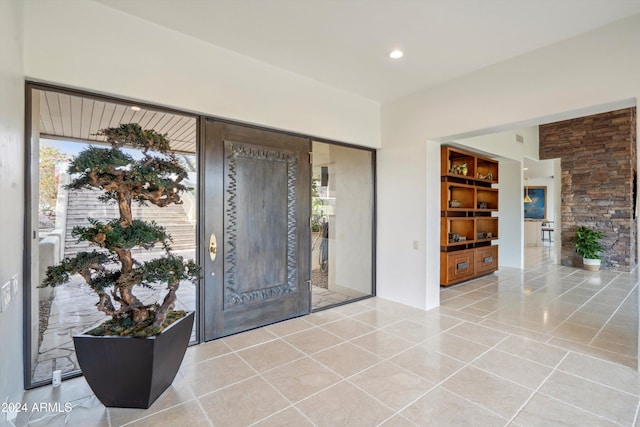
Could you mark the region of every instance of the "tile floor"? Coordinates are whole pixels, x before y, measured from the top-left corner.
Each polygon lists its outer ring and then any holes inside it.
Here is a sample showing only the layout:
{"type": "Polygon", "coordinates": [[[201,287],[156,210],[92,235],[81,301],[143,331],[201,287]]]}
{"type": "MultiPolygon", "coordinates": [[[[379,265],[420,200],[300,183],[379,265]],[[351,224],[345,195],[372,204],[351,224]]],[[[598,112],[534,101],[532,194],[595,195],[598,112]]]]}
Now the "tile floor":
{"type": "Polygon", "coordinates": [[[377,298],[368,299],[189,348],[174,384],[147,410],[105,408],[95,399],[82,377],[64,382],[59,388],[45,387],[24,393],[26,404],[49,402],[71,403],[71,412],[21,412],[12,424],[35,426],[165,426],[423,426],[427,425],[522,426],[574,425],[579,426],[638,426],[640,376],[635,369],[637,349],[638,292],[636,275],[610,272],[591,273],[548,263],[548,248],[527,250],[527,269],[502,269],[499,273],[441,291],[442,307],[426,312],[377,298]]]}
{"type": "MultiPolygon", "coordinates": [[[[85,282],[78,277],[73,277],[70,283],[56,287],[47,326],[40,344],[33,370],[32,381],[37,382],[51,380],[53,371],[59,369],[64,374],[79,370],[73,344],[73,336],[91,326],[101,322],[109,318],[95,309],[96,296],[94,292],[87,287],[85,282]]],[[[316,310],[366,296],[364,294],[346,289],[341,292],[322,288],[317,286],[312,286],[312,310],[316,310]]],[[[196,296],[195,287],[186,280],[179,288],[177,296],[176,309],[193,310],[196,304],[196,296]]],[[[160,300],[164,294],[164,289],[136,289],[136,295],[146,303],[160,300]]],[[[191,341],[195,341],[195,325],[191,341]]]]}

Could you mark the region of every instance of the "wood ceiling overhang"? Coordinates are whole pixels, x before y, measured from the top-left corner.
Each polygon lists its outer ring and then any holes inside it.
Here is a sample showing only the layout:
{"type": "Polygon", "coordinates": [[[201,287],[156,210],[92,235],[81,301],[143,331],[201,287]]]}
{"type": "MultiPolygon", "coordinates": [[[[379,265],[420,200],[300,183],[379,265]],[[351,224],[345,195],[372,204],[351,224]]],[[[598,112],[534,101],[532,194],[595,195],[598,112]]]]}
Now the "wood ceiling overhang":
{"type": "Polygon", "coordinates": [[[167,136],[174,151],[180,153],[195,153],[197,128],[195,117],[187,116],[140,107],[140,111],[135,111],[128,105],[53,91],[39,90],[40,96],[40,137],[48,139],[97,143],[103,142],[106,138],[96,135],[98,130],[110,127],[115,127],[125,123],[138,123],[144,129],[152,129],[167,136]]]}

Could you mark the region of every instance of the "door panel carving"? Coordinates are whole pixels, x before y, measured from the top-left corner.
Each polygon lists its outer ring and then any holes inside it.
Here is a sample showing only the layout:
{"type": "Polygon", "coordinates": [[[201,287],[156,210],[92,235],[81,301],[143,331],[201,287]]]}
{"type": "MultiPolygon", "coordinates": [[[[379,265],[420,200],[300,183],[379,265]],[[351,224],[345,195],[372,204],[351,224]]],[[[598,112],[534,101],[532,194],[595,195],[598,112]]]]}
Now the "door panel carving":
{"type": "Polygon", "coordinates": [[[298,157],[296,153],[229,141],[225,141],[225,171],[225,227],[227,252],[225,258],[225,307],[263,301],[296,291],[297,251],[296,226],[296,177],[298,157]]]}

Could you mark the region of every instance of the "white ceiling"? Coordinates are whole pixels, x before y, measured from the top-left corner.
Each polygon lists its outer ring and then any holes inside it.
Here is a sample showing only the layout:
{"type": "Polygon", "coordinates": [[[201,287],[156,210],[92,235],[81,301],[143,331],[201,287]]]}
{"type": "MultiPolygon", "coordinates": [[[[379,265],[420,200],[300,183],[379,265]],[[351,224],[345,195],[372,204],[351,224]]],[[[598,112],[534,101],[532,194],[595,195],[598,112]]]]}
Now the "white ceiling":
{"type": "Polygon", "coordinates": [[[135,0],[95,0],[106,5],[216,45],[382,103],[443,82],[576,35],[640,12],[640,0],[135,0]],[[404,49],[405,57],[394,62],[386,56],[394,48],[404,49]]]}

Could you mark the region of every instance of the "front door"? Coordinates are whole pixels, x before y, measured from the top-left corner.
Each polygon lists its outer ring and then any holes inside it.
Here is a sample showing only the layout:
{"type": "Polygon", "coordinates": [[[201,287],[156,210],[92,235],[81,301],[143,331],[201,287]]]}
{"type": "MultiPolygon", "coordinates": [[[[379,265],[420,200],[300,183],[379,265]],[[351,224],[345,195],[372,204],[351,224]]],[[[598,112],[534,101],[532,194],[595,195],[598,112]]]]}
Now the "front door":
{"type": "Polygon", "coordinates": [[[204,175],[202,221],[206,244],[204,270],[204,309],[202,314],[205,341],[309,313],[310,309],[310,199],[311,193],[309,153],[311,146],[308,138],[213,120],[206,120],[203,125],[204,141],[204,175]]]}

